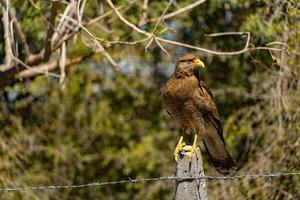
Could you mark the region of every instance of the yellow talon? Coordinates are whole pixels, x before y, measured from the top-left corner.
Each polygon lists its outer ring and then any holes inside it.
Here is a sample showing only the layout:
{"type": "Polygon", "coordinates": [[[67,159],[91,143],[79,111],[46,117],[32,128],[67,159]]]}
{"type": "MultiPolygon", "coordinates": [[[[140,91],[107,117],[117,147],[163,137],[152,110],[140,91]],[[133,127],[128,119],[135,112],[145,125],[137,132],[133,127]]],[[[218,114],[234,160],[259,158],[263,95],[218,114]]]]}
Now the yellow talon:
{"type": "Polygon", "coordinates": [[[193,145],[194,146],[188,146],[184,147],[184,150],[188,152],[189,160],[190,163],[192,161],[192,157],[195,152],[196,158],[200,157],[199,156],[199,152],[197,150],[197,137],[199,137],[195,134],[193,145]]]}
{"type": "Polygon", "coordinates": [[[179,157],[179,153],[183,148],[185,145],[185,143],[183,141],[183,136],[181,136],[179,141],[175,149],[174,153],[175,161],[178,161],[179,157]]]}

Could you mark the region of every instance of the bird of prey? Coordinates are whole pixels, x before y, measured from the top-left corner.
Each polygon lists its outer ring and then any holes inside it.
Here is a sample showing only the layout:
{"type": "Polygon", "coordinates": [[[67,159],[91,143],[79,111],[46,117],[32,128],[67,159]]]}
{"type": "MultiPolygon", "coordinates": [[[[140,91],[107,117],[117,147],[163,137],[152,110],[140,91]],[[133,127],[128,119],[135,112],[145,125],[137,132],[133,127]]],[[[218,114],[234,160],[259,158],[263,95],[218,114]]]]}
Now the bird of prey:
{"type": "Polygon", "coordinates": [[[193,152],[198,157],[196,149],[197,145],[197,137],[200,137],[206,148],[210,158],[216,169],[218,171],[223,174],[227,174],[237,169],[236,168],[236,163],[226,148],[222,130],[220,117],[213,95],[207,86],[200,78],[200,69],[205,67],[203,62],[192,54],[186,54],[180,58],[176,64],[174,74],[168,81],[162,91],[162,105],[166,110],[180,125],[183,133],[188,133],[193,132],[195,135],[193,145],[188,149],[184,148],[185,144],[183,141],[183,136],[181,136],[174,152],[175,160],[178,160],[179,152],[183,149],[190,152],[189,156],[191,161],[193,152]]]}

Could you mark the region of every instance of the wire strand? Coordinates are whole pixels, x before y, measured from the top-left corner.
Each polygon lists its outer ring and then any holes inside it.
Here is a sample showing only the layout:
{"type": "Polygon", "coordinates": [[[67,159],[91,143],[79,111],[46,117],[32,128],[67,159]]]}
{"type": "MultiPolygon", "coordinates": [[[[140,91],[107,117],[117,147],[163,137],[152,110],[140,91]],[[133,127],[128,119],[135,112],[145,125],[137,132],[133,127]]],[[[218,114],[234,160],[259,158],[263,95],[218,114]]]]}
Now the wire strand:
{"type": "Polygon", "coordinates": [[[248,178],[248,179],[269,178],[281,177],[286,176],[300,176],[300,172],[287,173],[283,172],[277,172],[279,173],[257,174],[251,175],[225,176],[207,176],[187,177],[183,177],[169,176],[153,178],[147,178],[133,179],[129,178],[125,180],[112,181],[108,182],[96,182],[84,184],[72,185],[59,185],[37,186],[31,186],[4,188],[0,188],[0,192],[14,192],[28,190],[50,190],[67,189],[84,188],[105,186],[112,185],[121,184],[125,184],[129,183],[132,184],[140,182],[166,181],[176,181],[180,182],[187,181],[200,180],[204,179],[209,180],[232,180],[248,178]]]}

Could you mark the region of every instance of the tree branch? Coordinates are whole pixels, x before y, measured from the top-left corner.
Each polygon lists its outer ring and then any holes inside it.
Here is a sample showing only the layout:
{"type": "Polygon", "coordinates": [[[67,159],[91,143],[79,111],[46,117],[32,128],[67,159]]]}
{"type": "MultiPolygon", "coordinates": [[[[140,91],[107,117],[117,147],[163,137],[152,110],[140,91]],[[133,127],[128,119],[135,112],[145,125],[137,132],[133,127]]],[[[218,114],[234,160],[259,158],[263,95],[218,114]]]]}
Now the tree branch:
{"type": "Polygon", "coordinates": [[[150,35],[150,37],[153,35],[143,30],[138,28],[138,27],[127,20],[125,19],[119,11],[114,5],[111,0],[106,0],[106,1],[108,4],[119,18],[120,20],[128,26],[130,27],[137,32],[138,32],[144,35],[149,37],[150,35]]]}
{"type": "Polygon", "coordinates": [[[110,64],[118,70],[119,70],[119,66],[114,60],[111,56],[106,50],[101,43],[96,40],[94,40],[97,45],[99,49],[98,50],[109,62],[110,64]]]}
{"type": "Polygon", "coordinates": [[[11,67],[13,60],[12,61],[13,54],[12,47],[11,30],[10,26],[9,9],[9,0],[2,0],[2,4],[3,18],[2,16],[4,34],[5,46],[5,57],[4,64],[0,65],[0,70],[3,71],[7,70],[7,69],[11,68],[11,67]]]}
{"type": "MultiPolygon", "coordinates": [[[[88,29],[83,26],[89,26],[109,16],[115,12],[113,10],[109,10],[111,11],[108,11],[102,15],[95,18],[91,19],[87,22],[82,25],[81,24],[81,29],[78,29],[72,32],[59,41],[58,44],[53,47],[53,51],[57,50],[61,45],[62,43],[69,40],[70,39],[82,29],[86,32],[87,30],[88,29]]],[[[103,39],[97,38],[97,40],[112,44],[133,44],[140,43],[140,42],[133,41],[135,42],[119,41],[103,41],[103,39]]],[[[128,4],[120,6],[115,9],[119,10],[124,9],[132,6],[136,1],[137,0],[131,0],[133,1],[129,1],[128,4]]],[[[71,19],[67,18],[65,18],[69,20],[71,19]]],[[[88,33],[87,33],[87,34],[91,35],[88,33]]],[[[76,24],[78,25],[77,22],[76,24]]]]}
{"type": "Polygon", "coordinates": [[[57,15],[58,3],[59,2],[54,1],[52,2],[51,13],[49,25],[45,42],[45,47],[43,55],[43,59],[46,63],[48,61],[50,57],[52,52],[51,53],[52,45],[52,37],[55,31],[54,30],[55,19],[57,15]]]}
{"type": "Polygon", "coordinates": [[[164,17],[167,11],[172,4],[174,0],[170,0],[168,4],[159,18],[156,24],[155,25],[155,26],[152,32],[155,33],[156,30],[159,25],[164,19],[164,17]]]}
{"type": "Polygon", "coordinates": [[[19,38],[21,47],[22,47],[22,51],[25,56],[25,57],[29,57],[31,53],[30,52],[29,46],[27,42],[26,37],[21,27],[21,26],[15,16],[12,12],[13,11],[9,10],[9,15],[10,19],[12,19],[16,33],[17,37],[19,38]]]}
{"type": "MultiPolygon", "coordinates": [[[[106,0],[110,6],[114,11],[121,21],[134,30],[148,37],[149,41],[152,37],[156,41],[183,47],[203,52],[221,56],[226,55],[228,56],[241,54],[249,51],[258,50],[265,50],[265,49],[277,51],[281,51],[282,49],[273,48],[265,47],[249,47],[250,37],[251,37],[249,32],[231,32],[227,34],[228,33],[220,33],[211,35],[211,36],[228,35],[247,35],[247,37],[244,48],[243,49],[236,51],[222,52],[224,51],[216,51],[204,48],[199,47],[192,45],[179,42],[162,38],[157,36],[153,33],[150,33],[140,29],[136,26],[123,17],[120,12],[116,9],[111,1],[112,0],[106,0]]],[[[165,52],[167,51],[163,49],[161,49],[165,52]]],[[[162,47],[161,45],[158,46],[162,47]]]]}
{"type": "MultiPolygon", "coordinates": [[[[180,14],[196,7],[201,4],[205,2],[207,0],[198,0],[193,3],[179,9],[173,12],[167,14],[163,16],[162,20],[168,19],[180,14]]],[[[160,17],[156,18],[152,18],[148,20],[145,20],[143,24],[140,25],[144,25],[150,22],[151,23],[156,22],[160,20],[160,17]]]]}
{"type": "Polygon", "coordinates": [[[145,24],[145,22],[147,18],[147,14],[148,2],[150,0],[144,0],[142,9],[142,13],[138,24],[139,27],[144,24],[145,24]]]}
{"type": "MultiPolygon", "coordinates": [[[[48,72],[48,71],[52,71],[57,69],[59,68],[59,64],[57,60],[53,60],[55,61],[49,61],[48,63],[44,63],[37,66],[32,67],[29,69],[27,69],[16,74],[13,78],[14,79],[18,79],[29,78],[34,77],[38,75],[42,75],[48,72]]],[[[79,56],[75,58],[65,60],[65,67],[70,67],[70,66],[81,62],[89,58],[97,52],[92,52],[83,56],[79,56]]],[[[0,76],[1,78],[1,74],[0,76]]]]}
{"type": "MultiPolygon", "coordinates": [[[[118,68],[118,65],[106,50],[104,44],[116,44],[133,45],[145,43],[145,50],[154,42],[163,51],[168,54],[167,49],[163,46],[175,45],[215,55],[238,55],[250,51],[264,49],[277,51],[281,51],[281,48],[261,47],[255,47],[249,44],[251,37],[249,32],[230,32],[209,34],[212,37],[236,35],[241,36],[245,43],[241,50],[225,52],[207,49],[173,40],[169,40],[159,36],[163,30],[159,33],[155,33],[158,26],[163,20],[173,17],[202,4],[206,0],[197,0],[193,3],[188,5],[173,12],[167,13],[168,8],[172,5],[173,0],[170,0],[160,17],[156,18],[141,20],[145,23],[152,22],[156,22],[154,29],[148,32],[148,31],[140,28],[126,19],[122,14],[121,9],[131,7],[137,0],[131,0],[125,5],[115,7],[112,0],[105,0],[111,9],[104,14],[86,22],[81,21],[83,14],[86,0],[72,1],[66,2],[67,6],[61,15],[56,27],[54,26],[58,10],[58,5],[59,1],[52,1],[51,14],[47,24],[48,28],[45,42],[45,46],[41,52],[37,54],[31,54],[25,35],[15,17],[9,10],[9,0],[1,0],[3,5],[3,22],[5,41],[5,60],[4,64],[0,65],[0,74],[0,89],[7,83],[8,80],[19,80],[23,78],[28,78],[43,74],[52,75],[56,77],[60,77],[61,82],[63,82],[64,74],[64,68],[80,62],[92,56],[95,52],[92,52],[86,55],[71,59],[66,59],[66,43],[72,36],[81,31],[84,33],[83,36],[88,36],[92,43],[86,46],[92,47],[96,46],[96,53],[101,53],[114,67],[118,68]],[[134,31],[141,34],[141,39],[134,41],[108,41],[103,38],[97,37],[87,29],[84,25],[88,26],[114,13],[120,19],[122,23],[129,27],[134,31]],[[14,29],[20,41],[25,59],[19,59],[13,53],[13,35],[10,24],[14,23],[14,29]],[[51,54],[59,48],[61,48],[61,55],[60,59],[56,58],[52,60],[51,54]],[[49,72],[59,68],[61,69],[61,76],[49,72]]],[[[147,9],[148,0],[144,0],[144,7],[147,9]]],[[[40,12],[41,16],[44,14],[40,12]]]]}
{"type": "Polygon", "coordinates": [[[203,48],[192,45],[187,44],[175,41],[162,38],[158,37],[156,39],[161,42],[170,44],[178,46],[185,47],[191,49],[208,53],[215,55],[223,56],[224,55],[229,56],[241,54],[249,51],[260,50],[267,50],[282,51],[282,49],[265,47],[249,47],[250,35],[250,33],[246,32],[244,32],[248,34],[247,40],[245,45],[243,49],[236,51],[222,52],[224,51],[216,51],[203,48]]]}
{"type": "MultiPolygon", "coordinates": [[[[49,74],[50,75],[58,78],[61,77],[57,74],[51,73],[51,71],[53,71],[59,68],[59,61],[57,60],[47,61],[49,62],[41,64],[34,66],[29,66],[24,63],[18,59],[16,58],[15,57],[16,61],[21,65],[18,67],[14,67],[10,69],[3,72],[0,71],[0,89],[1,89],[10,81],[20,81],[26,78],[29,78],[41,75],[49,74]]],[[[95,51],[97,52],[91,52],[85,55],[76,57],[71,59],[67,59],[65,62],[65,68],[84,61],[92,56],[97,53],[99,53],[99,51],[95,51]]]]}
{"type": "Polygon", "coordinates": [[[61,47],[60,51],[60,55],[59,64],[60,74],[59,83],[62,84],[64,83],[65,75],[66,74],[65,71],[66,54],[66,42],[64,42],[61,47]]]}
{"type": "Polygon", "coordinates": [[[46,72],[42,71],[41,71],[37,68],[29,66],[25,63],[16,57],[13,57],[13,58],[16,62],[16,63],[20,64],[20,67],[16,67],[20,70],[19,72],[26,69],[34,70],[39,73],[41,73],[48,76],[48,75],[52,75],[51,76],[59,78],[60,76],[54,73],[52,73],[47,70],[46,72]]]}

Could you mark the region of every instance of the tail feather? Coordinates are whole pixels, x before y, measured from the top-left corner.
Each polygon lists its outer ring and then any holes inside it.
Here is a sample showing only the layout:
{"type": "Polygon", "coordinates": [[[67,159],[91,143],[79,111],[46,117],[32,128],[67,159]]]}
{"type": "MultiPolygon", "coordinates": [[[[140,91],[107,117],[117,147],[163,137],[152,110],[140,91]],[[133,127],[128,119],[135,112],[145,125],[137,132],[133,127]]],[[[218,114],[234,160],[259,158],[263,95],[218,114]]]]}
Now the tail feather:
{"type": "Polygon", "coordinates": [[[203,141],[209,156],[213,164],[218,172],[225,175],[228,174],[230,174],[237,170],[237,168],[236,164],[234,160],[226,148],[224,148],[222,153],[223,157],[219,156],[219,154],[216,150],[211,148],[215,148],[209,145],[206,144],[205,141],[203,141]],[[224,155],[225,153],[225,157],[224,155]],[[212,152],[214,153],[211,153],[212,152]]]}
{"type": "Polygon", "coordinates": [[[209,128],[208,126],[205,134],[203,138],[203,141],[209,155],[209,156],[217,171],[223,174],[229,174],[233,172],[237,169],[236,163],[227,149],[224,140],[221,138],[222,132],[221,135],[211,122],[209,128]]]}

